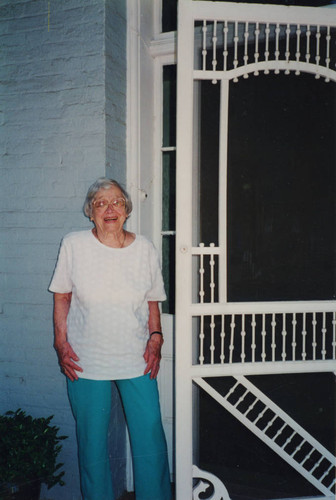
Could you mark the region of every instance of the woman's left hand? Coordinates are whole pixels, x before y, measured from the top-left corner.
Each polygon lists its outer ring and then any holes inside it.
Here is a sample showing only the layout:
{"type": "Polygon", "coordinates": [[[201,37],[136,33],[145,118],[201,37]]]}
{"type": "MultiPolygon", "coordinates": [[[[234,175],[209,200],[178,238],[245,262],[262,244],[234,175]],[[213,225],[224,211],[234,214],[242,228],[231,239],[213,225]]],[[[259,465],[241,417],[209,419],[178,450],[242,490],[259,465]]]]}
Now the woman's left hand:
{"type": "Polygon", "coordinates": [[[157,334],[153,334],[148,341],[144,355],[144,359],[147,364],[144,374],[145,375],[150,372],[150,378],[152,379],[157,377],[159,370],[160,366],[161,354],[161,349],[163,342],[162,335],[157,334]]]}

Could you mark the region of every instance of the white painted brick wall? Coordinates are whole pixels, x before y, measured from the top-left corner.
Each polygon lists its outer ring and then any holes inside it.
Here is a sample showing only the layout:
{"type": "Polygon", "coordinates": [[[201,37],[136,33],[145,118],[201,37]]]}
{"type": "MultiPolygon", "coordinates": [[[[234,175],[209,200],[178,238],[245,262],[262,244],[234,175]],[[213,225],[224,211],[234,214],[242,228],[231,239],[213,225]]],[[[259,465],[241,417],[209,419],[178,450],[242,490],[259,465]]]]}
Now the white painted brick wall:
{"type": "Polygon", "coordinates": [[[106,88],[106,147],[107,167],[108,175],[114,176],[124,184],[126,179],[126,158],[120,153],[126,150],[126,135],[124,132],[126,125],[126,109],[124,105],[126,98],[126,57],[120,59],[120,53],[125,53],[126,49],[126,0],[119,1],[107,2],[106,15],[106,33],[105,40],[106,62],[106,72],[105,76],[106,88]]]}
{"type": "MultiPolygon", "coordinates": [[[[55,415],[54,421],[69,438],[64,442],[61,460],[65,465],[67,486],[61,488],[43,489],[41,499],[80,500],[74,424],[66,394],[65,378],[60,374],[52,344],[52,295],[47,291],[62,236],[72,230],[90,227],[81,210],[87,188],[96,178],[106,173],[123,181],[126,177],[125,115],[126,101],[126,36],[125,32],[126,8],[123,0],[96,0],[3,0],[0,4],[0,43],[2,50],[0,61],[0,236],[0,412],[20,407],[35,416],[55,415]],[[48,5],[51,10],[48,23],[48,5]]],[[[124,453],[122,440],[117,444],[122,459],[124,453]]],[[[123,472],[123,461],[116,468],[123,472]]]]}
{"type": "MultiPolygon", "coordinates": [[[[126,180],[126,79],[127,75],[126,66],[126,0],[107,0],[105,15],[105,83],[105,108],[106,130],[105,142],[106,150],[106,174],[124,184],[126,180]]],[[[125,478],[126,468],[126,454],[125,433],[120,433],[120,422],[124,419],[118,396],[115,390],[115,398],[112,410],[117,425],[110,425],[111,465],[114,472],[114,485],[116,494],[121,494],[124,488],[120,478],[125,478]]]]}

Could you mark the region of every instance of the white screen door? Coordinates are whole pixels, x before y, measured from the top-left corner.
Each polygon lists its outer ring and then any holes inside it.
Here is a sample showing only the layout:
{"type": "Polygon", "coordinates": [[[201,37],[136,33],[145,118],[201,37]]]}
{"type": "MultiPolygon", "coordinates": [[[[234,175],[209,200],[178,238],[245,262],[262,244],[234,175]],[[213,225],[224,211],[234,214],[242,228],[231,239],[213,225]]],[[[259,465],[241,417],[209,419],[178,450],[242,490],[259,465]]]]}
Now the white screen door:
{"type": "MultiPolygon", "coordinates": [[[[244,80],[286,75],[300,79],[304,74],[335,89],[335,41],[336,9],[271,6],[185,0],[179,2],[178,28],[177,125],[176,330],[176,500],[198,499],[202,491],[212,484],[213,499],[230,499],[230,493],[212,470],[199,470],[200,439],[198,409],[200,391],[204,391],[265,441],[269,438],[235,408],[229,399],[236,387],[245,388],[241,394],[252,394],[275,412],[274,421],[280,414],[285,426],[295,426],[294,434],[317,447],[329,464],[318,479],[304,471],[299,464],[273,441],[266,443],[319,490],[323,498],[334,498],[335,480],[326,481],[331,474],[334,479],[334,458],[256,389],[246,379],[246,375],[257,375],[293,373],[334,372],[336,364],[336,312],[334,275],[327,287],[310,291],[311,273],[307,273],[306,285],[291,295],[286,286],[290,278],[295,286],[297,265],[292,264],[292,276],[282,280],[281,271],[273,279],[266,297],[258,287],[256,266],[253,245],[239,255],[239,231],[234,231],[231,214],[236,208],[233,192],[235,184],[228,138],[234,133],[229,110],[232,86],[244,80]],[[244,290],[239,290],[233,246],[250,276],[250,281],[245,280],[244,290]],[[210,381],[220,377],[236,377],[235,385],[224,395],[214,388],[210,381]],[[205,85],[217,87],[212,94],[217,103],[213,106],[206,101],[205,85]],[[204,124],[203,117],[208,111],[210,115],[204,124]],[[209,156],[209,161],[204,160],[204,150],[209,156]],[[204,134],[210,143],[204,146],[204,134]]],[[[262,220],[264,229],[255,245],[259,248],[268,248],[264,241],[269,232],[281,234],[281,228],[275,228],[286,202],[279,194],[285,191],[291,202],[292,238],[289,243],[297,250],[299,243],[296,234],[301,234],[300,201],[280,183],[289,173],[280,173],[276,190],[266,170],[259,174],[262,191],[253,190],[257,203],[253,213],[256,220],[262,220]],[[259,201],[265,198],[273,213],[258,212],[259,201]]],[[[274,247],[270,247],[258,272],[266,274],[272,263],[267,260],[274,247]]],[[[265,129],[265,133],[278,119],[280,113],[275,110],[265,129]]],[[[248,178],[242,185],[246,193],[251,189],[253,179],[248,178]]],[[[332,252],[323,258],[330,260],[330,269],[336,270],[332,252]]],[[[331,194],[330,205],[319,206],[322,212],[334,207],[331,194]]],[[[244,137],[240,137],[242,144],[235,157],[237,163],[244,144],[244,137]]],[[[317,181],[312,196],[319,200],[317,181]]],[[[269,164],[276,162],[276,153],[269,157],[269,164]]],[[[335,169],[332,156],[331,179],[335,169]]],[[[244,109],[239,119],[244,124],[244,109]]],[[[242,232],[248,232],[242,220],[242,232]]],[[[307,137],[307,148],[313,141],[307,137]]],[[[248,177],[249,171],[239,170],[248,177]]],[[[332,219],[332,237],[335,233],[332,219]]]]}

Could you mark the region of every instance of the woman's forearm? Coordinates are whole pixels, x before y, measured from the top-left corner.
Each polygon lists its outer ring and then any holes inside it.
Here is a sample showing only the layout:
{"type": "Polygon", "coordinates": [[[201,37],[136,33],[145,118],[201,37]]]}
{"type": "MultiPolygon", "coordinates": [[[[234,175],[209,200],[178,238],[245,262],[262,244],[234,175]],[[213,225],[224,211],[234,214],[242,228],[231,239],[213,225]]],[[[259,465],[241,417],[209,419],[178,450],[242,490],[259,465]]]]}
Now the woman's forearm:
{"type": "Polygon", "coordinates": [[[155,331],[157,331],[161,332],[161,320],[159,306],[157,301],[150,301],[148,302],[149,312],[149,318],[148,322],[149,334],[150,334],[155,331]]]}
{"type": "Polygon", "coordinates": [[[54,346],[57,347],[63,345],[67,340],[67,317],[69,312],[72,294],[70,293],[60,294],[62,293],[54,293],[54,346]]]}
{"type": "Polygon", "coordinates": [[[55,293],[54,296],[54,345],[62,372],[72,381],[77,380],[78,376],[77,371],[82,372],[83,370],[79,365],[74,362],[79,362],[79,358],[72,348],[67,339],[67,317],[69,312],[72,293],[63,294],[55,293]]]}
{"type": "Polygon", "coordinates": [[[146,364],[146,368],[144,372],[145,375],[150,372],[150,376],[152,379],[157,377],[159,371],[161,356],[161,349],[163,342],[163,338],[162,334],[152,332],[161,332],[161,325],[160,312],[158,302],[154,301],[148,301],[149,312],[148,327],[150,336],[146,346],[144,357],[146,364]]]}

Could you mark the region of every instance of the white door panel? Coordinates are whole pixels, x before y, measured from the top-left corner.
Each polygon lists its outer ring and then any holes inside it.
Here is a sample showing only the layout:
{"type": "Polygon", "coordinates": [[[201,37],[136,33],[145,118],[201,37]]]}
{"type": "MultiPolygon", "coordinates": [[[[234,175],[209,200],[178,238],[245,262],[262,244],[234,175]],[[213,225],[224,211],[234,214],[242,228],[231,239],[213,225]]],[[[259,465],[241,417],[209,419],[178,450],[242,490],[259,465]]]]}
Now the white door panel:
{"type": "MultiPolygon", "coordinates": [[[[177,500],[197,499],[212,481],[215,490],[212,499],[229,498],[229,493],[221,482],[209,471],[200,471],[198,461],[200,443],[197,412],[199,390],[195,390],[195,382],[201,388],[203,378],[224,377],[234,375],[329,371],[335,371],[336,305],[334,300],[291,302],[228,302],[227,293],[227,171],[230,86],[240,78],[257,78],[259,74],[309,73],[328,82],[336,82],[335,61],[335,38],[336,14],[334,10],[306,8],[182,0],[179,4],[178,27],[177,130],[177,213],[176,258],[176,475],[177,500]],[[201,209],[199,177],[199,149],[201,129],[199,125],[199,82],[206,80],[220,87],[218,175],[218,242],[214,245],[200,241],[199,216],[201,209]],[[315,347],[317,334],[323,346],[318,355],[315,347]]],[[[209,389],[209,394],[215,395],[215,390],[209,389]]]]}

